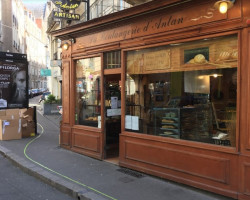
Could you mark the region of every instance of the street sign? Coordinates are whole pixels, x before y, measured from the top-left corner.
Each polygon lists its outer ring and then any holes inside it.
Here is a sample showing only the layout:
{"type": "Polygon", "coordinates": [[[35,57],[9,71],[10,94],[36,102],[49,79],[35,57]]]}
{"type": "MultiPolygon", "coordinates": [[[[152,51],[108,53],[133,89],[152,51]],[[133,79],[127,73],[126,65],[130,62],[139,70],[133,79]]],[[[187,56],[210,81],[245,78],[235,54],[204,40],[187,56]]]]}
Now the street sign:
{"type": "Polygon", "coordinates": [[[40,71],[41,75],[42,76],[51,76],[51,70],[49,69],[41,69],[41,73],[40,71]]]}

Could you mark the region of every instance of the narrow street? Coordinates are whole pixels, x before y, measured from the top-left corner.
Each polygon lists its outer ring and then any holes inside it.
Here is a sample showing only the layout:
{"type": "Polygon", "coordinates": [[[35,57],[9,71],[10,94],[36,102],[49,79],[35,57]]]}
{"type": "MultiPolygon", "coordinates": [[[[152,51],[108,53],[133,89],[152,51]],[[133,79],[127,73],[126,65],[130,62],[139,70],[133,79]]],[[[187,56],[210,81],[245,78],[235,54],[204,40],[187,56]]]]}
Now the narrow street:
{"type": "MultiPolygon", "coordinates": [[[[18,200],[40,200],[38,199],[45,200],[69,200],[73,198],[64,193],[59,191],[53,187],[24,172],[18,167],[14,165],[10,160],[1,155],[0,156],[0,175],[1,179],[0,184],[0,200],[9,200],[13,199],[18,200]]],[[[38,103],[39,97],[39,96],[30,99],[30,104],[34,104],[38,103]]],[[[37,106],[38,110],[41,107],[37,106]]],[[[23,140],[19,140],[20,143],[23,140]]]]}
{"type": "Polygon", "coordinates": [[[47,184],[31,176],[24,172],[19,168],[15,166],[6,158],[0,155],[0,175],[1,179],[0,184],[0,200],[69,200],[73,199],[73,198],[61,192],[47,184]]]}

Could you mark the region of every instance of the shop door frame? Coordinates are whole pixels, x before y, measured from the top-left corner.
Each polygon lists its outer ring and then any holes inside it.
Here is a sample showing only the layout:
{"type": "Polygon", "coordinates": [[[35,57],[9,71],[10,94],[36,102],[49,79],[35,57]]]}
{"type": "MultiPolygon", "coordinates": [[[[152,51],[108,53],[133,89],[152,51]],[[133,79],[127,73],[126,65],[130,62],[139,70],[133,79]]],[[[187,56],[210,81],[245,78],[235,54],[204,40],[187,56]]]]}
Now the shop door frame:
{"type": "MultiPolygon", "coordinates": [[[[103,80],[103,84],[102,88],[103,94],[103,108],[102,106],[103,112],[102,122],[103,132],[103,140],[102,144],[103,154],[103,159],[105,159],[107,158],[106,141],[106,116],[105,95],[106,90],[105,86],[108,76],[108,80],[113,80],[118,81],[119,84],[122,85],[121,78],[122,80],[121,73],[104,73],[103,80]]],[[[122,112],[121,114],[121,128],[120,135],[122,131],[122,112]]],[[[122,90],[121,92],[121,102],[122,100],[122,90]]],[[[121,111],[122,109],[122,103],[121,105],[121,111]]],[[[120,149],[120,145],[118,148],[120,149]]],[[[119,155],[118,156],[119,158],[119,155]]]]}

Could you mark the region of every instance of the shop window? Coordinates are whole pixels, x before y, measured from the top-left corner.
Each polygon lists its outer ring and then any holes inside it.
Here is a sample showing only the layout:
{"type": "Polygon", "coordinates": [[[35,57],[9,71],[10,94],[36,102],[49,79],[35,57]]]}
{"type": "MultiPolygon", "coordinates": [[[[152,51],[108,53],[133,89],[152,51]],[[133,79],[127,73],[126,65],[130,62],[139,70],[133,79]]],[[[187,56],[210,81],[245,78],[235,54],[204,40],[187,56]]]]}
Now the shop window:
{"type": "Polygon", "coordinates": [[[238,45],[237,35],[231,35],[214,38],[209,38],[197,41],[169,45],[162,47],[152,48],[127,52],[126,69],[126,102],[125,129],[129,131],[170,138],[188,140],[227,146],[235,146],[236,130],[237,81],[238,45]]]}
{"type": "Polygon", "coordinates": [[[76,86],[75,107],[75,124],[79,125],[83,125],[101,128],[101,86],[100,88],[101,80],[101,61],[100,57],[93,57],[95,58],[80,59],[75,62],[76,70],[76,75],[75,73],[76,81],[76,86]]]}
{"type": "Polygon", "coordinates": [[[119,51],[111,51],[113,52],[108,52],[104,54],[104,67],[105,69],[120,68],[121,66],[121,52],[119,51]]]}

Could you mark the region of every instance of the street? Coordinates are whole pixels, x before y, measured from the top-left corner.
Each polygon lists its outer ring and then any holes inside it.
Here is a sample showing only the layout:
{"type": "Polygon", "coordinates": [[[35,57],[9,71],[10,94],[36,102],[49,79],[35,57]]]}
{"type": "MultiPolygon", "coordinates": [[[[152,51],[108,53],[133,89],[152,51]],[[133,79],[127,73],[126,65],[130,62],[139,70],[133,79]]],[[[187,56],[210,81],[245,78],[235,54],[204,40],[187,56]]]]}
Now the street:
{"type": "MultiPolygon", "coordinates": [[[[0,175],[1,179],[0,184],[0,200],[8,200],[12,199],[19,200],[36,200],[40,199],[47,200],[69,200],[73,198],[61,192],[47,184],[31,176],[24,172],[19,168],[15,166],[6,158],[0,155],[0,175]]],[[[30,104],[34,104],[38,103],[40,96],[30,99],[30,104]]],[[[37,108],[39,109],[39,105],[37,108]]]]}
{"type": "Polygon", "coordinates": [[[45,200],[69,200],[73,198],[65,194],[37,179],[29,175],[24,172],[19,168],[15,166],[6,158],[0,155],[0,175],[1,179],[0,184],[0,200],[40,200],[38,199],[45,200]]]}

